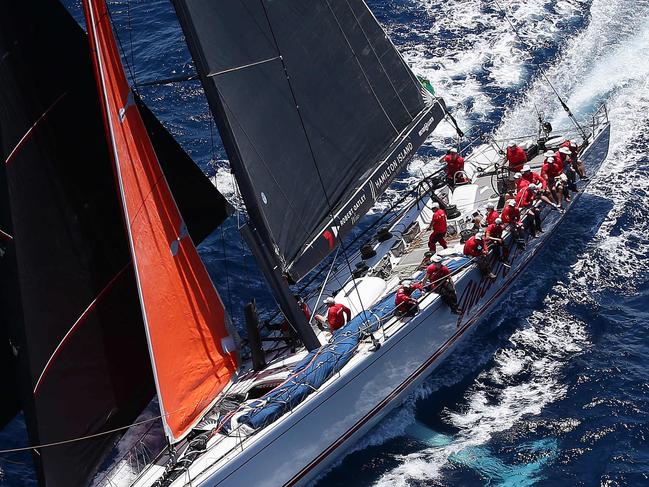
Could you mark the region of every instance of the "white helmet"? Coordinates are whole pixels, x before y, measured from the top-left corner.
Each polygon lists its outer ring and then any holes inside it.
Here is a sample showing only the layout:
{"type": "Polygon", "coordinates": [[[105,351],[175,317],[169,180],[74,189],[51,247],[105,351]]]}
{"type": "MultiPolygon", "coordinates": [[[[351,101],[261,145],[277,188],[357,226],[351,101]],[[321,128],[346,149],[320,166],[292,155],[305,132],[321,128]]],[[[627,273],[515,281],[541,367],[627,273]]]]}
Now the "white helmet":
{"type": "Polygon", "coordinates": [[[545,157],[550,157],[554,156],[554,151],[550,150],[547,150],[544,154],[545,157]]]}
{"type": "Polygon", "coordinates": [[[559,150],[560,153],[568,155],[572,153],[568,147],[561,147],[559,150]]]}
{"type": "Polygon", "coordinates": [[[517,145],[515,141],[514,142],[513,140],[508,143],[508,147],[515,147],[517,145]]]}
{"type": "Polygon", "coordinates": [[[324,299],[324,303],[328,305],[332,305],[335,304],[335,301],[333,297],[328,297],[324,299]]]}
{"type": "Polygon", "coordinates": [[[441,263],[443,258],[436,254],[432,256],[431,261],[435,263],[441,263]]]}
{"type": "Polygon", "coordinates": [[[526,172],[530,172],[531,170],[531,168],[529,164],[525,164],[523,167],[522,171],[525,173],[526,172]]]}
{"type": "Polygon", "coordinates": [[[451,153],[456,153],[458,152],[456,148],[450,148],[449,151],[451,153]]]}
{"type": "Polygon", "coordinates": [[[439,203],[436,201],[435,200],[432,204],[432,208],[435,209],[439,209],[440,207],[439,203]]]}
{"type": "Polygon", "coordinates": [[[495,208],[495,206],[493,202],[489,202],[486,204],[486,208],[488,209],[491,208],[491,209],[495,208]]]}
{"type": "Polygon", "coordinates": [[[550,163],[554,163],[555,160],[554,157],[547,157],[545,162],[550,163]]]}
{"type": "Polygon", "coordinates": [[[510,199],[512,200],[509,200],[508,205],[513,207],[517,204],[516,203],[514,199],[510,199]]]}
{"type": "Polygon", "coordinates": [[[514,179],[520,179],[522,176],[523,175],[519,172],[516,172],[514,175],[514,179]]]}
{"type": "Polygon", "coordinates": [[[495,219],[495,223],[498,224],[502,224],[502,219],[499,217],[495,219]]]}

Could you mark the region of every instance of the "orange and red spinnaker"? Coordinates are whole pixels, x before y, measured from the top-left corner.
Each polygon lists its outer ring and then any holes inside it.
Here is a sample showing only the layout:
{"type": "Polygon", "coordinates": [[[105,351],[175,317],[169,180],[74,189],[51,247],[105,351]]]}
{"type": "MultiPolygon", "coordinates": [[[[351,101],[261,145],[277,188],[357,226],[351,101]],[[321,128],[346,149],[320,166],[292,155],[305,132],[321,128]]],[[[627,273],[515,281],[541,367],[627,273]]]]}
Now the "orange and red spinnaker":
{"type": "Polygon", "coordinates": [[[86,22],[104,114],[109,145],[113,150],[113,155],[131,248],[163,421],[168,438],[173,442],[181,440],[213,404],[217,396],[231,380],[237,367],[234,343],[226,328],[224,307],[190,238],[164,176],[127,82],[104,0],[84,0],[86,22]]]}

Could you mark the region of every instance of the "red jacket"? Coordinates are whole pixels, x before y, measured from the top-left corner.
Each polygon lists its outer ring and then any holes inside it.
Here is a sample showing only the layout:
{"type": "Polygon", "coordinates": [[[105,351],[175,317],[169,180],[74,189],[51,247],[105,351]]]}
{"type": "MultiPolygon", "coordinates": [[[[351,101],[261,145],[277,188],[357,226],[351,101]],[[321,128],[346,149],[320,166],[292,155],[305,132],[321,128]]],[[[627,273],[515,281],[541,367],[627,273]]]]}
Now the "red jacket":
{"type": "Polygon", "coordinates": [[[523,188],[516,196],[515,201],[516,199],[516,206],[519,208],[523,208],[531,206],[535,200],[536,196],[534,192],[529,189],[529,184],[523,188]]]}
{"type": "Polygon", "coordinates": [[[516,187],[517,193],[519,192],[528,185],[530,184],[530,181],[526,178],[521,177],[516,183],[516,187]]]}
{"type": "Polygon", "coordinates": [[[487,214],[486,219],[486,223],[489,225],[495,223],[495,220],[500,216],[498,212],[495,209],[488,213],[487,214]]]}
{"type": "Polygon", "coordinates": [[[418,283],[414,283],[407,289],[401,285],[398,290],[395,296],[395,304],[399,312],[408,312],[408,304],[413,304],[417,302],[410,296],[416,289],[422,290],[422,285],[418,283]]]}
{"type": "Polygon", "coordinates": [[[514,207],[507,205],[504,209],[501,216],[503,223],[511,224],[515,224],[519,223],[520,219],[520,210],[516,207],[514,207]]]}
{"type": "Polygon", "coordinates": [[[449,275],[450,275],[450,271],[447,266],[443,265],[439,263],[433,263],[428,266],[426,270],[427,278],[429,284],[430,282],[434,286],[440,284],[439,280],[440,280],[449,275]]]}
{"type": "Polygon", "coordinates": [[[436,210],[433,216],[432,221],[433,231],[436,233],[441,233],[445,234],[447,230],[447,223],[446,214],[444,210],[440,208],[440,209],[436,210]]]}
{"type": "Polygon", "coordinates": [[[542,167],[542,175],[544,175],[547,181],[552,182],[556,177],[560,175],[561,171],[559,171],[559,167],[556,163],[551,163],[545,162],[542,167]]]}
{"type": "Polygon", "coordinates": [[[340,303],[338,303],[328,307],[327,320],[332,332],[342,327],[345,323],[345,315],[348,322],[351,318],[351,313],[349,308],[340,303]]]}
{"type": "Polygon", "coordinates": [[[524,173],[521,178],[521,181],[525,181],[527,184],[532,183],[537,184],[541,183],[542,189],[546,189],[547,185],[547,181],[539,174],[535,172],[529,171],[531,172],[524,173]]]}
{"type": "MultiPolygon", "coordinates": [[[[502,225],[503,224],[499,225],[494,223],[488,226],[486,230],[486,235],[491,237],[498,238],[502,238],[502,233],[504,229],[502,225]]],[[[487,242],[487,240],[484,241],[487,242]]]]}
{"type": "Polygon", "coordinates": [[[475,236],[471,236],[466,242],[464,246],[464,254],[473,257],[477,257],[486,254],[487,248],[483,240],[477,240],[475,236]]]}
{"type": "Polygon", "coordinates": [[[522,147],[518,147],[509,148],[508,146],[507,151],[507,159],[509,163],[509,168],[513,171],[520,172],[524,164],[528,161],[526,151],[522,147]]]}
{"type": "Polygon", "coordinates": [[[464,170],[464,158],[456,153],[447,154],[444,158],[444,161],[447,165],[446,170],[448,178],[453,178],[456,172],[464,170]]]}
{"type": "Polygon", "coordinates": [[[566,160],[566,155],[558,151],[557,151],[554,156],[555,163],[559,169],[559,173],[563,172],[563,170],[567,163],[566,160]]]}

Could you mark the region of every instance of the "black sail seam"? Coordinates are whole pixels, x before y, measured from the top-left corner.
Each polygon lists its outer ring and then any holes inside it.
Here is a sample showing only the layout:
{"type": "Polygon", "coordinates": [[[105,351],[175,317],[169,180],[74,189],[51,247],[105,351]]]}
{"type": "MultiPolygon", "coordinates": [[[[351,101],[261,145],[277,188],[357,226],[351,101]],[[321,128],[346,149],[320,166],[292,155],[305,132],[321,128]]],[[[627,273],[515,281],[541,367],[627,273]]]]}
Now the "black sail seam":
{"type": "Polygon", "coordinates": [[[118,271],[83,311],[63,337],[50,356],[34,386],[33,393],[37,394],[41,383],[47,372],[51,364],[56,358],[69,337],[77,330],[80,325],[84,323],[88,315],[94,310],[105,294],[109,292],[117,281],[131,265],[131,261],[130,261],[119,271],[118,271]]]}
{"type": "Polygon", "coordinates": [[[18,142],[14,148],[10,153],[5,161],[5,165],[8,165],[16,156],[19,152],[22,147],[30,140],[34,132],[47,117],[52,110],[57,106],[62,99],[66,96],[68,92],[66,91],[59,96],[43,113],[39,118],[34,121],[34,122],[23,136],[18,142]]]}
{"type": "Polygon", "coordinates": [[[239,66],[207,74],[206,77],[210,78],[225,74],[235,72],[247,68],[256,66],[277,60],[282,60],[280,55],[274,57],[254,62],[239,66]]]}
{"type": "Polygon", "coordinates": [[[388,74],[382,62],[375,49],[373,44],[369,38],[359,19],[348,0],[345,0],[347,5],[353,16],[355,20],[378,62],[389,83],[395,93],[401,104],[411,118],[411,122],[418,114],[413,115],[407,107],[398,91],[394,85],[392,78],[388,74]]]}
{"type": "Polygon", "coordinates": [[[367,85],[376,101],[396,134],[400,131],[395,126],[376,93],[357,55],[343,29],[338,18],[330,5],[329,0],[324,0],[339,29],[363,76],[367,85]]]}

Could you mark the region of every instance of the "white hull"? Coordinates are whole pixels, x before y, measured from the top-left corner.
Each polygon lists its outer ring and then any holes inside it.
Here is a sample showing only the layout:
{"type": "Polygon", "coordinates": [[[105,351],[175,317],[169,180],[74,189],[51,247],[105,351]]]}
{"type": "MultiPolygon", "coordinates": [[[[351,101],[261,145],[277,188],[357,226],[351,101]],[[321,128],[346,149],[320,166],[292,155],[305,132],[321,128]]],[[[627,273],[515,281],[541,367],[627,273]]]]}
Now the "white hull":
{"type": "MultiPolygon", "coordinates": [[[[396,318],[386,324],[384,332],[377,333],[382,342],[382,347],[374,352],[370,343],[364,343],[346,366],[300,404],[272,424],[244,439],[231,438],[230,449],[212,443],[172,485],[237,487],[244,486],[275,487],[285,485],[305,485],[316,477],[410,394],[477,326],[480,319],[505,295],[507,290],[550,238],[565,215],[546,209],[544,213],[544,235],[529,242],[524,252],[511,245],[510,270],[499,263],[493,267],[497,277],[493,280],[485,279],[474,265],[460,272],[455,283],[457,294],[465,315],[454,316],[436,294],[429,294],[420,303],[420,312],[401,326],[390,326],[396,318]]],[[[137,486],[149,486],[159,477],[161,466],[144,472],[137,482],[137,486]]],[[[605,127],[598,137],[605,138],[607,149],[609,129],[605,127]]],[[[603,160],[606,155],[603,148],[592,157],[603,160]]],[[[574,196],[571,206],[579,199],[581,193],[574,196]]]]}

